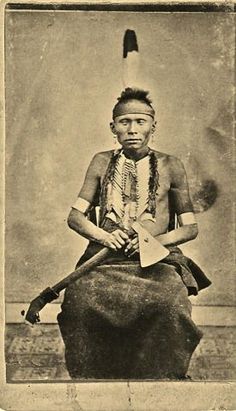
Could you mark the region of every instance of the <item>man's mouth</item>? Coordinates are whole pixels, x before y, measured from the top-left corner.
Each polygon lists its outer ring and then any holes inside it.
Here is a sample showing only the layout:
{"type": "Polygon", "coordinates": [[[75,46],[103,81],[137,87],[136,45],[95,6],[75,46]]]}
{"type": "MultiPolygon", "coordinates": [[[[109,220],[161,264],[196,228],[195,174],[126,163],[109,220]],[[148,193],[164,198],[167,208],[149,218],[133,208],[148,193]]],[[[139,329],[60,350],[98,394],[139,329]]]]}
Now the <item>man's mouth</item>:
{"type": "Polygon", "coordinates": [[[142,141],[139,139],[126,139],[125,142],[128,143],[136,143],[142,141]]]}

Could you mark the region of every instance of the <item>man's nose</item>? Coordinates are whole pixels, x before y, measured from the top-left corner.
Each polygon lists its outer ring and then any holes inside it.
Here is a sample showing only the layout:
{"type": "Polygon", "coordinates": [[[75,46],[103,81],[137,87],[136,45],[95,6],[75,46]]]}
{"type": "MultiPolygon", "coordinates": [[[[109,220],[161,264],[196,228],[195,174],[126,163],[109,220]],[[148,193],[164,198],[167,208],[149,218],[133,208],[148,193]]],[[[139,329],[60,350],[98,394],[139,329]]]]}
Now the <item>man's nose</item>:
{"type": "Polygon", "coordinates": [[[135,122],[131,121],[129,125],[128,133],[132,134],[136,132],[137,132],[136,126],[135,122]]]}

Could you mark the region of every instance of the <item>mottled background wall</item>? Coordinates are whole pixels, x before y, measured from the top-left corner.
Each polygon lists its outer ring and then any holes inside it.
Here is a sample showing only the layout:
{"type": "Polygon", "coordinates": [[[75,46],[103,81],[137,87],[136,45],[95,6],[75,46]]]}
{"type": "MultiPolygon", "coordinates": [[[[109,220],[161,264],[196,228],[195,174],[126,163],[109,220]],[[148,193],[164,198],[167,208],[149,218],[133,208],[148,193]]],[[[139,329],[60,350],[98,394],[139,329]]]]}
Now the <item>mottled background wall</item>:
{"type": "Polygon", "coordinates": [[[234,305],[233,222],[232,192],[234,188],[232,173],[232,109],[234,66],[234,36],[232,15],[221,13],[151,13],[89,12],[7,12],[6,17],[6,264],[6,300],[17,302],[28,301],[47,285],[51,285],[72,270],[87,243],[67,228],[66,217],[79,189],[88,163],[94,152],[113,148],[113,139],[109,130],[110,112],[122,88],[122,44],[124,32],[128,28],[136,30],[142,62],[143,77],[151,92],[158,114],[158,130],[153,147],[180,157],[185,164],[189,177],[191,193],[195,200],[196,211],[206,211],[197,213],[200,231],[199,237],[193,242],[182,247],[189,256],[199,263],[213,281],[213,285],[194,301],[199,304],[212,305],[234,305]]]}

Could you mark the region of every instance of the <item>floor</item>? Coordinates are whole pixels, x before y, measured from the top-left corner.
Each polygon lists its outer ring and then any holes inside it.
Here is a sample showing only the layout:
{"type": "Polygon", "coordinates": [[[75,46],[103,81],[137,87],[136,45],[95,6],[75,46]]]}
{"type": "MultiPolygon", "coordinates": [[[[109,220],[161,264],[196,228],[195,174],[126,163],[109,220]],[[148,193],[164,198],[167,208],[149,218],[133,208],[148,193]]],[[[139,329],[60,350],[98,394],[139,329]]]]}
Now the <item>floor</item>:
{"type": "MultiPolygon", "coordinates": [[[[37,325],[32,328],[24,324],[8,324],[6,327],[6,370],[8,382],[33,381],[51,381],[49,380],[63,381],[68,380],[69,376],[66,369],[64,361],[64,348],[57,324],[43,324],[37,325]]],[[[216,327],[208,326],[206,327],[200,327],[204,333],[204,337],[193,355],[188,374],[195,380],[236,380],[236,327],[216,327]]]]}

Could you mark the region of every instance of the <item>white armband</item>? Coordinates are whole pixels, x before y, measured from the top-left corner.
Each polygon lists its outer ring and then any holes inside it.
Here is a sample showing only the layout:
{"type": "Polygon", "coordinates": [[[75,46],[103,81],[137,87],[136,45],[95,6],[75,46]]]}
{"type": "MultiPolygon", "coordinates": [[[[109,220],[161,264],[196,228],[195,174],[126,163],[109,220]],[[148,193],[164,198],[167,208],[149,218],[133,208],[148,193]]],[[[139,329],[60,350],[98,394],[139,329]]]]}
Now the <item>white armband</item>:
{"type": "Polygon", "coordinates": [[[196,224],[196,221],[195,216],[193,212],[185,212],[187,213],[183,213],[179,215],[178,216],[178,222],[180,227],[185,225],[196,224]]]}
{"type": "Polygon", "coordinates": [[[76,209],[84,214],[87,212],[90,206],[90,203],[86,200],[80,197],[78,197],[76,201],[72,206],[72,208],[76,209]]]}

